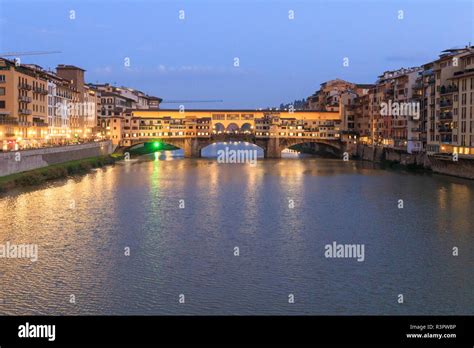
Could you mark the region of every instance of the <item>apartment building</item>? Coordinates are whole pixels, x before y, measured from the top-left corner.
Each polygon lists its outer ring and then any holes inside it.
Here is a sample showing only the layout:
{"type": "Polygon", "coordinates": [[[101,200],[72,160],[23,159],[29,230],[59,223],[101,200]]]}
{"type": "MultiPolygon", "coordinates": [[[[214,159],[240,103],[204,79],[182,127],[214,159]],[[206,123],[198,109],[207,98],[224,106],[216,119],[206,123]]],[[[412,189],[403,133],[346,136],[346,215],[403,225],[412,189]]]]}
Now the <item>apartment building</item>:
{"type": "Polygon", "coordinates": [[[139,110],[158,109],[162,99],[148,95],[136,89],[125,87],[117,87],[106,83],[104,84],[89,84],[90,87],[96,90],[100,93],[100,109],[99,109],[97,122],[98,130],[101,134],[101,135],[106,137],[111,135],[111,123],[113,117],[117,124],[117,117],[124,116],[125,110],[139,110]]]}
{"type": "Polygon", "coordinates": [[[46,136],[46,140],[53,144],[61,144],[66,142],[71,139],[70,122],[70,114],[76,111],[70,106],[79,101],[79,94],[77,90],[70,81],[64,79],[52,73],[46,73],[48,81],[48,135],[46,136]]]}
{"type": "Polygon", "coordinates": [[[84,118],[84,124],[85,130],[87,134],[96,135],[100,136],[100,130],[98,126],[99,115],[102,106],[101,102],[102,100],[100,91],[90,86],[86,85],[84,87],[84,104],[83,108],[84,118]]]}
{"type": "Polygon", "coordinates": [[[445,149],[445,151],[468,155],[474,155],[474,77],[474,49],[461,53],[459,58],[461,69],[453,73],[453,76],[447,79],[447,86],[440,86],[440,94],[443,95],[449,94],[451,89],[453,96],[453,115],[457,116],[457,131],[456,138],[453,138],[452,149],[445,149]]]}
{"type": "MultiPolygon", "coordinates": [[[[356,111],[358,98],[368,94],[373,85],[369,84],[358,84],[339,79],[334,79],[321,84],[320,89],[311,96],[307,98],[307,109],[312,110],[328,112],[338,112],[341,116],[341,120],[336,123],[329,125],[321,124],[318,128],[324,136],[332,137],[334,134],[338,134],[344,140],[352,140],[357,138],[355,121],[356,117],[356,111]]],[[[317,144],[309,144],[308,147],[312,148],[316,148],[317,144]]]]}
{"type": "Polygon", "coordinates": [[[149,109],[155,109],[153,110],[159,109],[160,105],[162,101],[162,99],[157,97],[152,96],[148,96],[149,109]]]}
{"type": "Polygon", "coordinates": [[[311,96],[307,98],[308,110],[324,111],[337,112],[339,111],[339,101],[342,92],[349,90],[354,90],[355,84],[339,79],[335,79],[323,83],[320,85],[320,89],[311,96]]]}
{"type": "Polygon", "coordinates": [[[426,138],[424,134],[426,115],[423,82],[423,69],[419,67],[414,67],[383,72],[372,87],[368,89],[367,93],[354,99],[352,108],[354,117],[354,130],[358,134],[360,142],[398,149],[411,153],[423,151],[426,138]]]}
{"type": "MultiPolygon", "coordinates": [[[[162,100],[161,98],[150,96],[139,90],[127,87],[117,87],[106,83],[104,84],[89,84],[89,86],[99,91],[109,93],[123,98],[128,109],[142,110],[153,109],[158,109],[159,105],[162,100]]],[[[111,100],[108,100],[112,103],[106,104],[107,101],[101,100],[104,104],[102,110],[104,111],[100,116],[104,117],[113,116],[120,112],[123,112],[123,110],[118,110],[114,115],[114,109],[117,107],[121,108],[122,104],[118,105],[114,105],[111,100]]]]}
{"type": "Polygon", "coordinates": [[[33,67],[22,65],[0,57],[0,145],[3,150],[17,149],[21,147],[27,147],[34,146],[44,138],[48,131],[48,120],[47,78],[33,67]]]}
{"type": "Polygon", "coordinates": [[[360,85],[354,90],[351,89],[341,92],[339,99],[340,105],[338,110],[341,114],[341,121],[342,119],[341,128],[345,134],[354,135],[358,132],[357,131],[356,118],[358,110],[358,106],[362,99],[367,99],[370,91],[375,85],[366,84],[360,85]],[[363,88],[359,87],[363,85],[363,88]]]}
{"type": "Polygon", "coordinates": [[[381,120],[377,125],[382,127],[382,143],[387,146],[406,151],[410,153],[421,151],[423,147],[421,134],[420,121],[421,116],[420,97],[419,93],[413,88],[423,69],[419,67],[407,68],[403,68],[398,70],[385,72],[380,78],[377,84],[380,88],[377,100],[379,110],[377,110],[375,118],[381,120]]]}
{"type": "Polygon", "coordinates": [[[85,70],[76,66],[60,64],[56,68],[56,74],[60,77],[71,82],[72,86],[78,91],[78,100],[74,105],[74,109],[70,114],[70,125],[72,137],[79,139],[88,138],[93,137],[94,129],[97,125],[97,111],[100,106],[100,98],[98,98],[98,94],[95,90],[86,85],[85,80],[85,70]]]}
{"type": "Polygon", "coordinates": [[[374,90],[374,86],[364,95],[356,97],[352,106],[354,117],[354,130],[358,138],[360,143],[367,144],[371,144],[372,142],[373,127],[372,116],[372,105],[374,90]]]}
{"type": "Polygon", "coordinates": [[[437,60],[424,65],[427,80],[426,93],[429,100],[426,105],[427,119],[427,153],[456,153],[468,155],[474,155],[474,126],[473,122],[474,74],[474,46],[460,49],[451,49],[443,51],[437,60]]]}
{"type": "Polygon", "coordinates": [[[320,85],[320,89],[311,96],[307,98],[307,108],[311,110],[319,111],[338,112],[339,110],[342,95],[350,91],[351,91],[354,96],[367,94],[368,90],[374,85],[370,84],[361,84],[353,83],[340,79],[335,79],[323,83],[320,85]]]}

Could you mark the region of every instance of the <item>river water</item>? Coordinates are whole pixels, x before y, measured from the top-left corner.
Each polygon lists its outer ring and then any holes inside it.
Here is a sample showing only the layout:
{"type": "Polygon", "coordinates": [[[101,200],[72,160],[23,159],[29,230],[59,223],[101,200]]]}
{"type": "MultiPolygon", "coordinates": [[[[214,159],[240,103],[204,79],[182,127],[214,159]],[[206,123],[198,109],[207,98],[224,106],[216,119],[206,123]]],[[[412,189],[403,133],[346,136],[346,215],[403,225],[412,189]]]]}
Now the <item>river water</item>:
{"type": "Polygon", "coordinates": [[[214,158],[188,159],[173,157],[168,153],[120,163],[88,174],[0,196],[0,243],[32,244],[38,246],[38,260],[0,257],[0,314],[346,314],[474,314],[474,182],[450,177],[377,169],[370,163],[313,158],[286,158],[279,160],[259,160],[256,166],[241,164],[219,164],[214,158]],[[334,243],[364,245],[364,260],[325,257],[325,246],[334,243]],[[453,248],[458,248],[458,256],[453,255],[453,248]]]}

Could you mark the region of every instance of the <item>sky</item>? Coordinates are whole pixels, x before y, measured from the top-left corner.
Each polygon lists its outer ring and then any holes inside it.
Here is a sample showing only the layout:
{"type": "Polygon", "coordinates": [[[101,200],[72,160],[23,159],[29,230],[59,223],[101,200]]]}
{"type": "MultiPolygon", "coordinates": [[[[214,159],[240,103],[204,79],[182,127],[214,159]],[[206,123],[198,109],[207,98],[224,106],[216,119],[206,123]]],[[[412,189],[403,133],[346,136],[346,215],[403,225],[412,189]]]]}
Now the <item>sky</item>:
{"type": "MultiPolygon", "coordinates": [[[[167,100],[224,100],[219,103],[184,103],[189,108],[262,108],[276,106],[312,95],[323,81],[339,78],[358,83],[373,83],[382,72],[389,70],[420,65],[437,58],[441,50],[474,44],[474,0],[419,0],[397,1],[393,0],[331,1],[221,0],[157,1],[147,0],[103,1],[37,0],[0,0],[0,53],[34,51],[61,51],[61,53],[20,57],[22,63],[34,63],[53,70],[58,64],[73,64],[86,70],[86,81],[93,83],[109,83],[135,88],[167,100]]],[[[179,104],[164,104],[162,108],[177,108],[179,104]]]]}

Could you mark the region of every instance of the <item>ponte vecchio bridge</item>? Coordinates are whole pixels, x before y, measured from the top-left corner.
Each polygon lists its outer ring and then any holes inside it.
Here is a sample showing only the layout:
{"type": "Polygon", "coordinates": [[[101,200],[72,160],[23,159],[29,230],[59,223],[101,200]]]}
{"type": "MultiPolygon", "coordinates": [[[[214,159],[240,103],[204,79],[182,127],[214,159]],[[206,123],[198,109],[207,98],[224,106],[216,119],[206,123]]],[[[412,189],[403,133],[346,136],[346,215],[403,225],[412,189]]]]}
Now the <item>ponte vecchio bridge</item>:
{"type": "Polygon", "coordinates": [[[281,157],[281,151],[295,145],[305,143],[316,143],[332,147],[338,152],[343,152],[344,146],[341,137],[342,120],[338,112],[295,111],[253,110],[187,110],[183,111],[159,109],[160,110],[130,110],[123,116],[110,118],[110,129],[112,141],[116,144],[123,147],[131,147],[142,143],[159,141],[183,149],[185,157],[200,157],[202,148],[217,142],[232,141],[244,141],[255,144],[263,149],[265,158],[276,158],[281,157]]]}

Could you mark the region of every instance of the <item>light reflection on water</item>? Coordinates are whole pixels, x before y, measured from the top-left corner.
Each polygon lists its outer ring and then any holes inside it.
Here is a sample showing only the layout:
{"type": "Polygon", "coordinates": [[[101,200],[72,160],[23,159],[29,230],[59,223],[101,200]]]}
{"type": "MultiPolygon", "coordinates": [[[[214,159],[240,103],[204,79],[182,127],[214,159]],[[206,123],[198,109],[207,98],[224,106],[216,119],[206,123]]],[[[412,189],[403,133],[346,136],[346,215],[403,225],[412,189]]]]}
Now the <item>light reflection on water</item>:
{"type": "Polygon", "coordinates": [[[39,244],[39,260],[35,263],[19,259],[0,259],[0,313],[5,314],[474,314],[473,205],[474,183],[456,178],[378,170],[366,163],[307,158],[302,159],[260,160],[255,167],[243,164],[220,164],[211,158],[195,160],[182,158],[182,153],[149,155],[146,160],[122,162],[81,177],[75,177],[3,196],[0,200],[0,242],[39,244]],[[324,258],[324,245],[332,242],[365,244],[365,262],[324,258]],[[178,294],[186,294],[186,305],[178,305],[178,294]],[[452,246],[459,246],[460,256],[452,257],[452,246]],[[295,294],[296,304],[288,304],[288,293],[295,294]],[[404,294],[405,304],[399,305],[396,300],[399,293],[404,294]],[[398,199],[404,199],[404,209],[397,209],[398,199]],[[240,257],[233,256],[235,246],[240,248],[240,257]],[[124,247],[130,247],[131,256],[124,256],[124,247]],[[76,304],[68,303],[72,293],[76,298],[76,304]],[[290,199],[295,209],[289,209],[290,199]]]}

